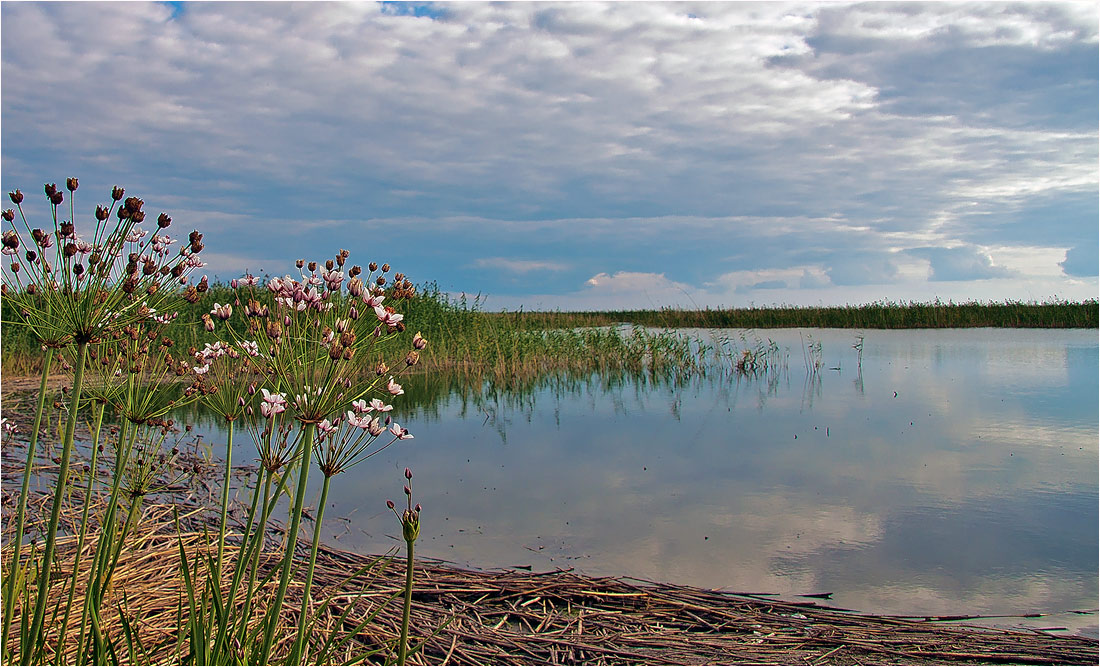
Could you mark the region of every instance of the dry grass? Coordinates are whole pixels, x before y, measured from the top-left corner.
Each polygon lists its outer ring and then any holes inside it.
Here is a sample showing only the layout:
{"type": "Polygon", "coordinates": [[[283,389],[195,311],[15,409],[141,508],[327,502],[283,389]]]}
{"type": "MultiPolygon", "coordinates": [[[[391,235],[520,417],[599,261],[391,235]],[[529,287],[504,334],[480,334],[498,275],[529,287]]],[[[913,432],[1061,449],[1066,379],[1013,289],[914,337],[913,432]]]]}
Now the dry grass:
{"type": "MultiPolygon", "coordinates": [[[[857,614],[806,603],[779,602],[760,597],[618,578],[593,578],[570,571],[541,573],[467,570],[424,559],[417,564],[411,628],[415,642],[427,638],[422,651],[413,658],[416,663],[485,664],[948,664],[1097,664],[1097,641],[1083,638],[857,614]]],[[[204,527],[213,523],[213,515],[194,497],[149,506],[120,564],[108,606],[107,627],[118,628],[119,605],[135,622],[151,662],[178,662],[187,649],[179,630],[186,605],[178,551],[181,538],[191,560],[212,547],[204,527]],[[185,531],[178,536],[172,518],[180,510],[185,531]]],[[[346,633],[374,611],[377,615],[332,662],[347,663],[367,651],[378,651],[370,660],[387,658],[400,629],[403,562],[324,547],[318,557],[314,600],[325,601],[316,638],[346,633]],[[349,573],[368,568],[367,572],[349,580],[349,573]]],[[[284,606],[284,627],[289,629],[276,646],[276,660],[289,645],[298,622],[298,603],[284,606]]],[[[75,539],[63,538],[57,544],[67,569],[72,567],[75,539]]],[[[277,567],[279,535],[271,535],[265,566],[277,567]]],[[[287,597],[299,597],[301,581],[293,580],[287,597]]],[[[66,644],[75,648],[75,627],[66,644]]],[[[90,547],[80,558],[91,559],[90,547]]],[[[46,501],[43,493],[33,505],[46,501]]],[[[304,540],[298,547],[308,553],[304,540]]]]}

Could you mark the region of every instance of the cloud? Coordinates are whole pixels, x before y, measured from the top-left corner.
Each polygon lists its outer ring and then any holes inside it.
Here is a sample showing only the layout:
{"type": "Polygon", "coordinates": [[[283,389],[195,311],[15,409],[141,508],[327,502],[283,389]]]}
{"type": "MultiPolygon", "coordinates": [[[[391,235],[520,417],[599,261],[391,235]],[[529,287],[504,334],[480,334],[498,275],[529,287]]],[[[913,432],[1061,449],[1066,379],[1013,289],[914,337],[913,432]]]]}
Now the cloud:
{"type": "Polygon", "coordinates": [[[831,264],[825,272],[833,284],[842,286],[884,284],[891,282],[898,274],[897,260],[888,253],[858,252],[850,253],[837,253],[831,259],[831,264]]]}
{"type": "Polygon", "coordinates": [[[498,257],[491,258],[478,258],[473,265],[478,268],[491,268],[513,273],[523,274],[535,271],[563,271],[569,268],[566,263],[538,260],[523,260],[498,257]]]}
{"type": "Polygon", "coordinates": [[[1098,257],[1097,246],[1094,244],[1076,246],[1065,251],[1065,260],[1059,263],[1066,276],[1087,277],[1096,277],[1100,270],[1100,261],[1098,257]]]}
{"type": "MultiPolygon", "coordinates": [[[[907,292],[920,282],[930,298],[945,276],[1002,276],[1006,299],[1032,288],[1026,270],[1009,277],[996,247],[1023,257],[1026,247],[1086,248],[1095,235],[1097,176],[1097,7],[1089,4],[897,4],[597,3],[366,4],[362,3],[5,3],[0,43],[3,185],[9,190],[75,175],[120,184],[166,206],[177,220],[207,232],[208,246],[253,266],[263,258],[325,257],[344,246],[357,256],[386,251],[409,272],[469,292],[508,289],[508,298],[573,296],[578,286],[536,280],[540,273],[578,266],[584,276],[607,271],[659,275],[699,297],[731,300],[737,291],[813,290],[879,285],[907,292]],[[989,248],[992,264],[951,251],[958,247],[989,248]],[[504,286],[487,268],[511,274],[504,286]],[[747,277],[736,284],[722,281],[730,273],[747,277]]],[[[1044,254],[1041,275],[1082,277],[1070,256],[1064,274],[1044,254]]]]}
{"type": "Polygon", "coordinates": [[[970,247],[942,248],[927,247],[907,250],[907,254],[929,260],[931,272],[928,280],[935,281],[966,281],[1010,277],[1014,273],[1002,266],[994,265],[990,256],[978,249],[970,247]]]}

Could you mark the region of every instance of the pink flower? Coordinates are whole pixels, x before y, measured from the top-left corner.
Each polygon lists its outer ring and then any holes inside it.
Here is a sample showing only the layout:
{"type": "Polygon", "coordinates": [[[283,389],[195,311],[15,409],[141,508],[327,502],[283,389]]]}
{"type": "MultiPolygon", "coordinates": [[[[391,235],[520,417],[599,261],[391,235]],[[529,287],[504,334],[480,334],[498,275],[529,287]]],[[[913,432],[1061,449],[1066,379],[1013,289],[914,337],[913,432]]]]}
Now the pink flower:
{"type": "Polygon", "coordinates": [[[394,406],[386,404],[381,400],[377,398],[373,398],[370,402],[370,408],[379,412],[387,412],[392,410],[394,406]]]}
{"type": "Polygon", "coordinates": [[[356,413],[352,411],[347,411],[347,421],[351,426],[366,430],[370,428],[371,420],[368,416],[360,416],[356,413]]]}
{"type": "Polygon", "coordinates": [[[376,315],[381,322],[387,326],[394,326],[403,319],[403,314],[391,313],[381,306],[375,306],[374,308],[376,315]]]}
{"type": "Polygon", "coordinates": [[[323,419],[318,425],[318,429],[321,433],[323,438],[335,432],[339,428],[334,425],[327,419],[323,419]]]}
{"type": "Polygon", "coordinates": [[[391,375],[386,388],[389,393],[393,395],[400,395],[404,393],[404,391],[401,385],[396,383],[391,375]]]}
{"type": "Polygon", "coordinates": [[[365,400],[357,400],[352,402],[352,406],[356,413],[363,413],[370,412],[371,408],[365,400]]]}
{"type": "Polygon", "coordinates": [[[370,424],[368,430],[371,435],[376,437],[382,434],[386,430],[378,418],[375,418],[370,421],[370,424]]]}
{"type": "Polygon", "coordinates": [[[414,437],[408,430],[401,427],[398,423],[394,422],[391,426],[389,430],[396,438],[401,440],[408,439],[413,439],[414,437]]]}

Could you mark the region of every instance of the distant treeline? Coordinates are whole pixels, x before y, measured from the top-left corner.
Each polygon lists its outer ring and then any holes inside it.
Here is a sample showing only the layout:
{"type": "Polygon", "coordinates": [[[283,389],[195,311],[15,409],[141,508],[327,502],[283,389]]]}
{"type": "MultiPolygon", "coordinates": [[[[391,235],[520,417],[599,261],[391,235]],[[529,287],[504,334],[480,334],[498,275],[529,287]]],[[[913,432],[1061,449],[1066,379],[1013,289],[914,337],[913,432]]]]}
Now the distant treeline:
{"type": "Polygon", "coordinates": [[[763,328],[798,328],[904,329],[993,327],[1006,328],[1097,328],[1100,312],[1096,298],[1081,302],[1053,301],[1043,303],[1010,301],[1000,302],[882,302],[853,306],[779,306],[692,310],[676,309],[570,312],[500,312],[499,317],[512,320],[521,328],[551,328],[593,326],[627,323],[650,327],[758,329],[763,328]]]}

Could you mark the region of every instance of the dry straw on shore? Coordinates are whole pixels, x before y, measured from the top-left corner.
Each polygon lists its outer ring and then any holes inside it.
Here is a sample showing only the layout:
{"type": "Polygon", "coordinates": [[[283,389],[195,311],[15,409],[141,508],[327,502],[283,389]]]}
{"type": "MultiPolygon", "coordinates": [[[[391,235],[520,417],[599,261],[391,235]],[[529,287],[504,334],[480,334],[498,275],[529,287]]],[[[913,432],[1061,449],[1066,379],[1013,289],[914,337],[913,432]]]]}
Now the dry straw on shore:
{"type": "MultiPolygon", "coordinates": [[[[1033,631],[1012,631],[893,617],[861,615],[807,603],[795,603],[622,578],[590,577],[574,572],[471,571],[428,559],[417,562],[411,636],[424,647],[410,662],[424,664],[968,664],[1097,664],[1097,641],[1033,631]]],[[[149,506],[144,515],[138,539],[123,555],[115,578],[113,596],[135,623],[151,663],[177,662],[187,643],[178,646],[181,610],[186,611],[178,541],[182,540],[190,559],[211,547],[206,538],[216,519],[194,496],[149,506]],[[172,516],[179,511],[184,532],[178,534],[172,516]]],[[[368,556],[324,546],[318,555],[313,599],[327,601],[318,626],[319,636],[347,633],[371,614],[377,614],[330,663],[345,664],[368,651],[377,650],[367,661],[383,662],[400,630],[403,566],[401,561],[368,556]],[[367,571],[349,579],[349,572],[367,571]]],[[[75,540],[62,538],[57,545],[63,562],[71,563],[75,540]]],[[[284,606],[285,627],[296,628],[299,604],[284,606]]],[[[278,565],[277,535],[272,535],[267,566],[278,565]]],[[[276,661],[293,638],[288,635],[275,645],[276,661]]],[[[298,598],[302,582],[295,577],[287,596],[298,598]]],[[[113,625],[120,608],[112,603],[107,624],[113,625]]]]}

